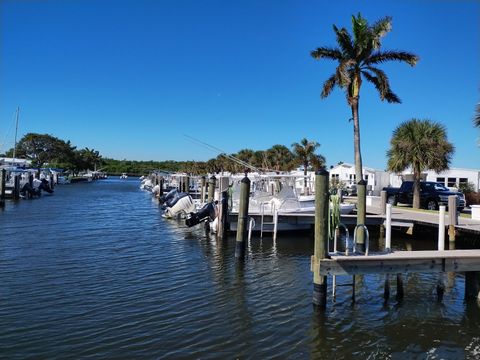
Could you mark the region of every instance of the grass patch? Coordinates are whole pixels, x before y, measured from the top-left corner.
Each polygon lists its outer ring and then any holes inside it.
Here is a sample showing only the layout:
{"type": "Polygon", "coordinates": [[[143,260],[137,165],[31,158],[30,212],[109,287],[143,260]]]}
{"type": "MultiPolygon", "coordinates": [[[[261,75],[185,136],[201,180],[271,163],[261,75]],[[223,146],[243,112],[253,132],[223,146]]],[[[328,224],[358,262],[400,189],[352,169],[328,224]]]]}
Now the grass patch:
{"type": "MultiPolygon", "coordinates": [[[[412,207],[402,206],[397,206],[399,205],[393,207],[409,211],[416,212],[432,214],[434,214],[438,215],[439,211],[437,210],[417,209],[413,209],[412,207]]],[[[462,213],[458,213],[459,217],[466,218],[471,218],[471,215],[469,214],[462,213]]],[[[446,211],[445,214],[448,215],[448,211],[446,211]]]]}

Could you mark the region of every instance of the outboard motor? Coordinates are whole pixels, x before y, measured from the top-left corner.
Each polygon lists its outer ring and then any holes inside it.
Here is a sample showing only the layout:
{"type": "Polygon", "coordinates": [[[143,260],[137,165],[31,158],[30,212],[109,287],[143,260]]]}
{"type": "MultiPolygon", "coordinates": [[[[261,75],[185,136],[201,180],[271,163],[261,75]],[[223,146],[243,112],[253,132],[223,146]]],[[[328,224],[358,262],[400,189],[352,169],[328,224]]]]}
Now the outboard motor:
{"type": "Polygon", "coordinates": [[[191,212],[185,222],[188,227],[191,227],[196,225],[203,221],[210,219],[210,221],[213,221],[216,217],[216,210],[214,202],[211,202],[206,204],[196,213],[191,212]]]}
{"type": "Polygon", "coordinates": [[[168,201],[173,199],[178,192],[178,190],[176,189],[174,189],[168,192],[168,193],[163,195],[159,197],[159,201],[161,205],[165,204],[168,201]]]}
{"type": "Polygon", "coordinates": [[[20,193],[24,198],[28,193],[30,196],[31,197],[35,196],[39,196],[41,195],[41,191],[40,189],[36,189],[30,185],[30,183],[26,182],[20,191],[20,193]]]}
{"type": "Polygon", "coordinates": [[[195,206],[191,197],[191,196],[185,193],[179,193],[177,197],[172,202],[168,201],[164,216],[167,218],[172,218],[182,213],[186,214],[195,210],[195,206]],[[170,204],[172,206],[167,206],[170,204]]]}
{"type": "Polygon", "coordinates": [[[167,208],[170,207],[174,207],[180,199],[181,199],[186,196],[188,196],[189,195],[183,192],[178,192],[176,189],[173,195],[173,196],[165,201],[165,205],[167,208]]]}
{"type": "Polygon", "coordinates": [[[51,188],[49,183],[46,179],[42,179],[40,184],[38,188],[40,190],[38,191],[43,190],[50,194],[54,192],[51,188]]]}

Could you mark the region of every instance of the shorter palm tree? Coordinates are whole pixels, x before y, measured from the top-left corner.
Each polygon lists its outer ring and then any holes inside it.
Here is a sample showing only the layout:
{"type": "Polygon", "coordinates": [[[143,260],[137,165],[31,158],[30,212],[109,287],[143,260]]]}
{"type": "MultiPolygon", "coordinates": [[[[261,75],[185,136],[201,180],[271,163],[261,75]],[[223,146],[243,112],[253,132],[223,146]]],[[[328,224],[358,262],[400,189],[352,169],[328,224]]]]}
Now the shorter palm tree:
{"type": "Polygon", "coordinates": [[[439,172],[448,169],[454,151],[454,147],[447,139],[446,131],[443,125],[427,120],[412,119],[399,125],[394,131],[390,142],[391,148],[387,151],[388,163],[388,170],[396,172],[400,172],[410,167],[413,169],[413,208],[420,208],[420,184],[421,172],[429,169],[439,172]]]}
{"type": "Polygon", "coordinates": [[[313,166],[313,168],[317,170],[325,166],[325,158],[321,155],[315,154],[316,149],[320,147],[319,143],[315,141],[308,141],[305,137],[298,143],[293,143],[292,146],[294,155],[297,162],[304,166],[304,187],[307,188],[307,173],[309,166],[313,166]]]}
{"type": "Polygon", "coordinates": [[[293,159],[293,155],[289,149],[283,145],[277,144],[266,150],[266,155],[269,164],[269,168],[273,168],[273,170],[278,171],[286,171],[291,170],[291,164],[293,159]]]}

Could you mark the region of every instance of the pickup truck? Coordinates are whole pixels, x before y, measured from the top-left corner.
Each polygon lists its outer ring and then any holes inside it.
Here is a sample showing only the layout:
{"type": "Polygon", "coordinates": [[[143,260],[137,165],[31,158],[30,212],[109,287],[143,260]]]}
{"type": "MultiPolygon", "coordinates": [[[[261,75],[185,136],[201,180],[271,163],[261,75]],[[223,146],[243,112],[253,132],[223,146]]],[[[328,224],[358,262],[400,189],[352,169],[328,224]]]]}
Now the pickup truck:
{"type": "MultiPolygon", "coordinates": [[[[458,211],[462,211],[465,206],[465,196],[460,192],[454,192],[450,190],[441,183],[433,182],[420,182],[420,206],[429,210],[437,210],[440,205],[448,206],[448,197],[453,194],[457,197],[456,202],[458,211]]],[[[400,188],[388,187],[382,189],[387,192],[387,203],[394,205],[398,203],[412,205],[413,201],[413,181],[404,181],[400,188]]]]}

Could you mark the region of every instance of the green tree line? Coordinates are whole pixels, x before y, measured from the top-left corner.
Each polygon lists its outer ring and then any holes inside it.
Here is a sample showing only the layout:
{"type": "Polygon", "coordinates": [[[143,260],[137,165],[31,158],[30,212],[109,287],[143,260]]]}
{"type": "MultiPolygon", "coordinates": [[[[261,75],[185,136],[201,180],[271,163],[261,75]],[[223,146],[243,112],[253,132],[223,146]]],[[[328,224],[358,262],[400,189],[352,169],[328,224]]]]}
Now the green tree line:
{"type": "MultiPolygon", "coordinates": [[[[81,171],[92,170],[103,171],[112,175],[124,173],[132,175],[140,175],[147,174],[153,170],[159,170],[171,172],[184,172],[196,175],[226,171],[235,173],[255,169],[263,171],[289,171],[301,166],[305,170],[318,169],[325,166],[325,157],[315,153],[320,144],[315,141],[310,141],[304,138],[298,143],[293,143],[290,150],[286,145],[277,144],[266,150],[243,149],[236,153],[230,154],[221,154],[206,161],[148,161],[118,160],[110,158],[105,158],[96,150],[87,148],[78,149],[69,141],[65,141],[54,136],[46,134],[28,133],[19,142],[15,150],[15,157],[31,160],[33,167],[38,168],[44,167],[59,168],[77,173],[81,171]]],[[[14,149],[12,148],[2,155],[13,158],[14,149]]]]}

